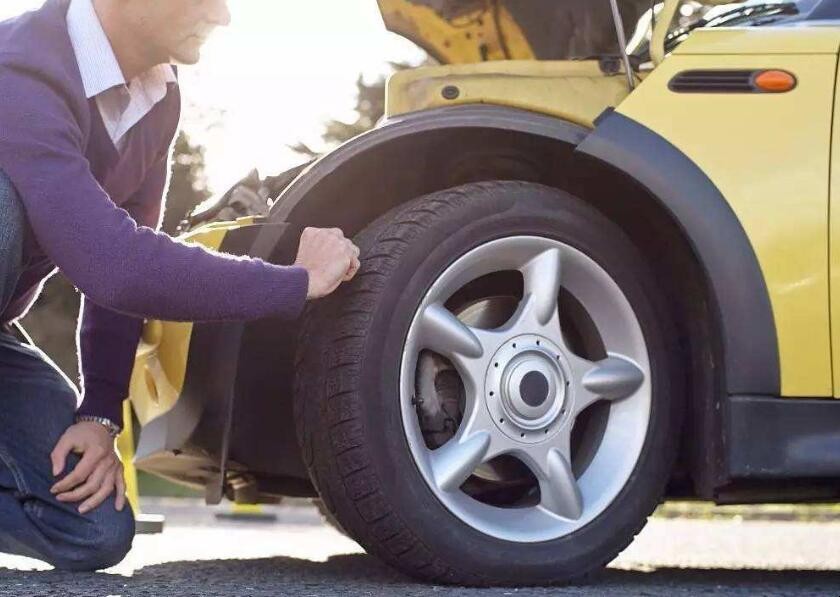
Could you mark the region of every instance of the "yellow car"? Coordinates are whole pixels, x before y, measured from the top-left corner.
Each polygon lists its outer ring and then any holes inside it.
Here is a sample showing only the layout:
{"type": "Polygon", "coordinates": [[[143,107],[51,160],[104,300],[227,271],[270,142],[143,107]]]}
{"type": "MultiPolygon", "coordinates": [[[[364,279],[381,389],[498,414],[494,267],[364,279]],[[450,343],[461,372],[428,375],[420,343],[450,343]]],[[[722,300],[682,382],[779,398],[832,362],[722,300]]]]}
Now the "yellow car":
{"type": "Polygon", "coordinates": [[[283,496],[319,497],[337,525],[370,552],[404,572],[427,581],[476,585],[543,584],[577,579],[607,563],[629,544],[662,498],[697,498],[721,503],[835,501],[840,491],[840,151],[835,149],[840,0],[731,4],[663,2],[651,23],[648,2],[527,0],[378,0],[387,27],[421,45],[440,65],[397,73],[388,82],[386,118],[378,127],[324,156],[285,185],[267,215],[201,225],[183,238],[231,253],[290,263],[302,226],[339,226],[361,246],[363,267],[352,283],[309,307],[302,322],[147,323],[132,378],[131,401],[139,424],[138,467],[205,490],[209,501],[263,502],[283,496]]]}

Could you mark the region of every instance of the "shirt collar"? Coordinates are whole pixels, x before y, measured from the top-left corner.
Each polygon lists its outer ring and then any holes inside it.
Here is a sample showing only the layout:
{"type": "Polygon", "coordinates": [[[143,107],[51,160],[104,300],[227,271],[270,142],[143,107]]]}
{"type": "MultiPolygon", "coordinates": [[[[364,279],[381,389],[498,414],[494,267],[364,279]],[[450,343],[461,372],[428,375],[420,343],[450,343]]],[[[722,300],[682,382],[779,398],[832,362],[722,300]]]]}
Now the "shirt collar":
{"type": "MultiPolygon", "coordinates": [[[[126,82],[113,50],[96,12],[92,0],[71,0],[67,13],[67,28],[79,68],[86,97],[90,99],[114,87],[125,86],[126,82]]],[[[146,82],[161,85],[177,81],[171,65],[161,63],[140,76],[146,82]]]]}

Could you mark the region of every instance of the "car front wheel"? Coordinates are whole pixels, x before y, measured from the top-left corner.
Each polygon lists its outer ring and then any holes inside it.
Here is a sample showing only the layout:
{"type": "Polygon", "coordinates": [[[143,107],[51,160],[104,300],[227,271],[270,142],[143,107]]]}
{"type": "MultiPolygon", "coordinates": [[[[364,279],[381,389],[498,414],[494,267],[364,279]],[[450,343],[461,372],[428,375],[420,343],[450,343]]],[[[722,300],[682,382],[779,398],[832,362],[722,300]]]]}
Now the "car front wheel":
{"type": "Polygon", "coordinates": [[[629,544],[660,500],[676,455],[683,397],[672,389],[678,366],[670,316],[649,266],[621,229],[584,202],[562,191],[531,183],[493,182],[467,185],[421,197],[380,217],[358,236],[363,265],[355,280],[309,308],[300,338],[295,400],[299,439],[314,485],[344,530],[370,552],[408,574],[430,581],[477,585],[544,584],[573,580],[603,566],[629,544]]]}

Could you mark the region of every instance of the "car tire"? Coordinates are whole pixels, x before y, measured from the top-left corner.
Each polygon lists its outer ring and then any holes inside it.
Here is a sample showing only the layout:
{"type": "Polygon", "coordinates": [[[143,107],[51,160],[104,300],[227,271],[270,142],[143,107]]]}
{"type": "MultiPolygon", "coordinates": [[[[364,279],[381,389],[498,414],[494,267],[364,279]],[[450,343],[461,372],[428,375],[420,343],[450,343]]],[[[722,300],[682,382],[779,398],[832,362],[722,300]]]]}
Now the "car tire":
{"type": "MultiPolygon", "coordinates": [[[[552,584],[578,580],[608,563],[632,541],[662,498],[676,456],[683,411],[680,368],[672,319],[651,267],[620,227],[582,200],[558,189],[526,182],[498,181],[469,184],[417,198],[382,215],[356,237],[363,265],[355,278],[331,295],[306,307],[296,362],[295,414],[298,437],[310,476],[323,501],[343,529],[365,549],[408,575],[430,582],[479,586],[552,584]],[[630,306],[643,338],[648,365],[645,401],[633,394],[647,421],[639,436],[637,457],[628,465],[625,482],[577,528],[565,510],[544,520],[557,521],[557,537],[546,537],[531,529],[519,540],[502,525],[488,530],[457,511],[458,504],[484,512],[496,512],[458,496],[465,486],[450,493],[435,492],[412,450],[423,450],[411,441],[400,385],[410,330],[423,299],[456,260],[494,242],[521,238],[558,243],[608,275],[630,306]],[[456,494],[458,502],[445,501],[456,494]]],[[[607,404],[598,415],[606,418],[625,407],[607,404]]],[[[547,516],[541,502],[533,510],[534,516],[547,516]]],[[[592,469],[600,454],[596,451],[586,471],[592,469]]]]}

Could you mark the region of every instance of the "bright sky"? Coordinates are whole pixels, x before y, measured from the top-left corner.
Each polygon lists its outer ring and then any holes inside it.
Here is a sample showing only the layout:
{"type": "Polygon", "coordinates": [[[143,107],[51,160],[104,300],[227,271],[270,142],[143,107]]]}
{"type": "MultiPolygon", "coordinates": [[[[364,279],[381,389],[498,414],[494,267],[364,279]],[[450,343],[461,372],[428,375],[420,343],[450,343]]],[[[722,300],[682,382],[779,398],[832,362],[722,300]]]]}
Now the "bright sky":
{"type": "MultiPolygon", "coordinates": [[[[221,191],[254,167],[258,167],[262,175],[276,174],[300,162],[304,159],[288,150],[285,145],[302,140],[318,148],[322,123],[333,117],[352,121],[356,79],[361,72],[369,79],[387,71],[387,61],[419,62],[423,55],[412,43],[385,31],[375,0],[229,0],[233,24],[227,29],[218,31],[204,49],[202,61],[197,67],[181,67],[181,85],[185,100],[182,124],[191,137],[207,147],[208,182],[215,191],[221,191]]],[[[43,0],[0,0],[0,20],[40,6],[43,0]]]]}

